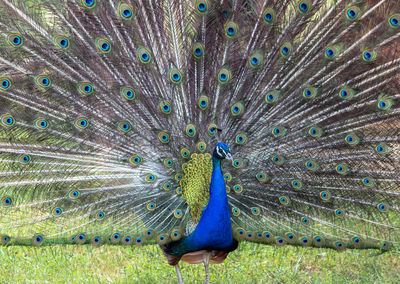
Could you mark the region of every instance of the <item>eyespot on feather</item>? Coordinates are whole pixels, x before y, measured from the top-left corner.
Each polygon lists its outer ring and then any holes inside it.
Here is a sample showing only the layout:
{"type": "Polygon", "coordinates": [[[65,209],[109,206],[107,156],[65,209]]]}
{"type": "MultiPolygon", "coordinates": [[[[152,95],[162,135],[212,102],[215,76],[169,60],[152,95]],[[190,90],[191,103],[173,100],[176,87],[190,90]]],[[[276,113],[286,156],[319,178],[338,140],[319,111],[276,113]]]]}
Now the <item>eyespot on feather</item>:
{"type": "Polygon", "coordinates": [[[133,11],[134,13],[133,7],[131,4],[125,3],[120,3],[117,10],[119,15],[120,15],[121,19],[126,20],[131,20],[133,16],[133,11]]]}
{"type": "Polygon", "coordinates": [[[229,39],[233,39],[237,37],[239,31],[239,27],[238,24],[232,21],[228,21],[225,25],[224,27],[225,29],[225,36],[229,39]]]}

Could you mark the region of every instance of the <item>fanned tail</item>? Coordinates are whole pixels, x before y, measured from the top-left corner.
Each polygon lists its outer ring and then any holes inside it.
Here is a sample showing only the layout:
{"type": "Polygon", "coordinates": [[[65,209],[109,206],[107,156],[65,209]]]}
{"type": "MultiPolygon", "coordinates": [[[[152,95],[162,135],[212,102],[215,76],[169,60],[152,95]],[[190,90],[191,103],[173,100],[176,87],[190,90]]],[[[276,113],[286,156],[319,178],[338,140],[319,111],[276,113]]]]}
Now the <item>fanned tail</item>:
{"type": "Polygon", "coordinates": [[[232,225],[236,239],[282,245],[286,243],[337,248],[386,248],[400,243],[399,140],[399,82],[400,78],[399,27],[400,9],[398,1],[296,1],[288,0],[266,1],[121,1],[17,1],[1,0],[0,5],[1,48],[0,53],[0,154],[1,242],[9,244],[82,243],[143,244],[153,239],[162,244],[182,238],[188,221],[198,220],[205,205],[211,170],[209,153],[217,141],[216,129],[222,129],[217,137],[230,145],[235,159],[231,165],[223,165],[232,215],[232,225]]]}

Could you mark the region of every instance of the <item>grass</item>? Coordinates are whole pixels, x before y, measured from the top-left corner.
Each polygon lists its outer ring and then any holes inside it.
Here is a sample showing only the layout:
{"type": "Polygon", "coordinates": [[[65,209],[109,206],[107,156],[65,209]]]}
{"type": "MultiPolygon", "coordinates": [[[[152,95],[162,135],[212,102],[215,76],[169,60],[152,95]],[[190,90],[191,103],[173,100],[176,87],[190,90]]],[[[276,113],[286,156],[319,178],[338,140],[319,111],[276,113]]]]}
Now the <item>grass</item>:
{"type": "MultiPolygon", "coordinates": [[[[348,250],[340,252],[329,249],[304,248],[287,246],[283,247],[278,247],[248,243],[242,243],[238,250],[230,254],[224,264],[210,265],[211,283],[400,283],[400,251],[393,251],[381,254],[376,250],[348,250]]],[[[146,246],[141,248],[116,246],[105,246],[99,247],[66,245],[68,246],[57,246],[29,247],[20,246],[0,247],[0,283],[178,283],[174,268],[168,265],[158,246],[146,246]]],[[[184,280],[188,283],[201,283],[204,279],[203,264],[191,265],[185,264],[181,264],[184,280]]]]}

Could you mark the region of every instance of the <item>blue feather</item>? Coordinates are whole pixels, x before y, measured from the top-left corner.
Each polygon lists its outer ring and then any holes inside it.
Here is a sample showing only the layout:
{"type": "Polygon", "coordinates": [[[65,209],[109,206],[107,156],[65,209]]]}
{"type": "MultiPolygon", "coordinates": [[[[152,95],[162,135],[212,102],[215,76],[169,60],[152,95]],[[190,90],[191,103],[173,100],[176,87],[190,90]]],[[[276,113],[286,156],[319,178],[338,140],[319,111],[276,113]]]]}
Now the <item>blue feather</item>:
{"type": "MultiPolygon", "coordinates": [[[[180,257],[189,252],[204,250],[223,250],[228,252],[234,243],[231,226],[231,219],[225,182],[222,172],[221,165],[222,159],[215,151],[212,159],[213,163],[213,168],[210,186],[210,199],[208,204],[203,210],[203,212],[199,222],[195,230],[188,236],[174,243],[170,243],[167,247],[165,253],[180,257]]],[[[222,147],[228,154],[230,150],[228,146],[223,143],[218,143],[217,147],[222,147]]]]}

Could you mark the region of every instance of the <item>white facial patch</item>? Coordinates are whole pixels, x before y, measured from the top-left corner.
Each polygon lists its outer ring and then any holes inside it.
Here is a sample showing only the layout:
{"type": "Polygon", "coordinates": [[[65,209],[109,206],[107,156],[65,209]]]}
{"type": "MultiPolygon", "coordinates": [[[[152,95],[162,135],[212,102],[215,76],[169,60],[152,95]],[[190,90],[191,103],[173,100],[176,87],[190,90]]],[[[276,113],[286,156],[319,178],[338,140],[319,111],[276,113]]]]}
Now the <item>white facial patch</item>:
{"type": "Polygon", "coordinates": [[[218,146],[217,147],[217,152],[220,158],[225,158],[227,154],[225,150],[218,146]]]}

